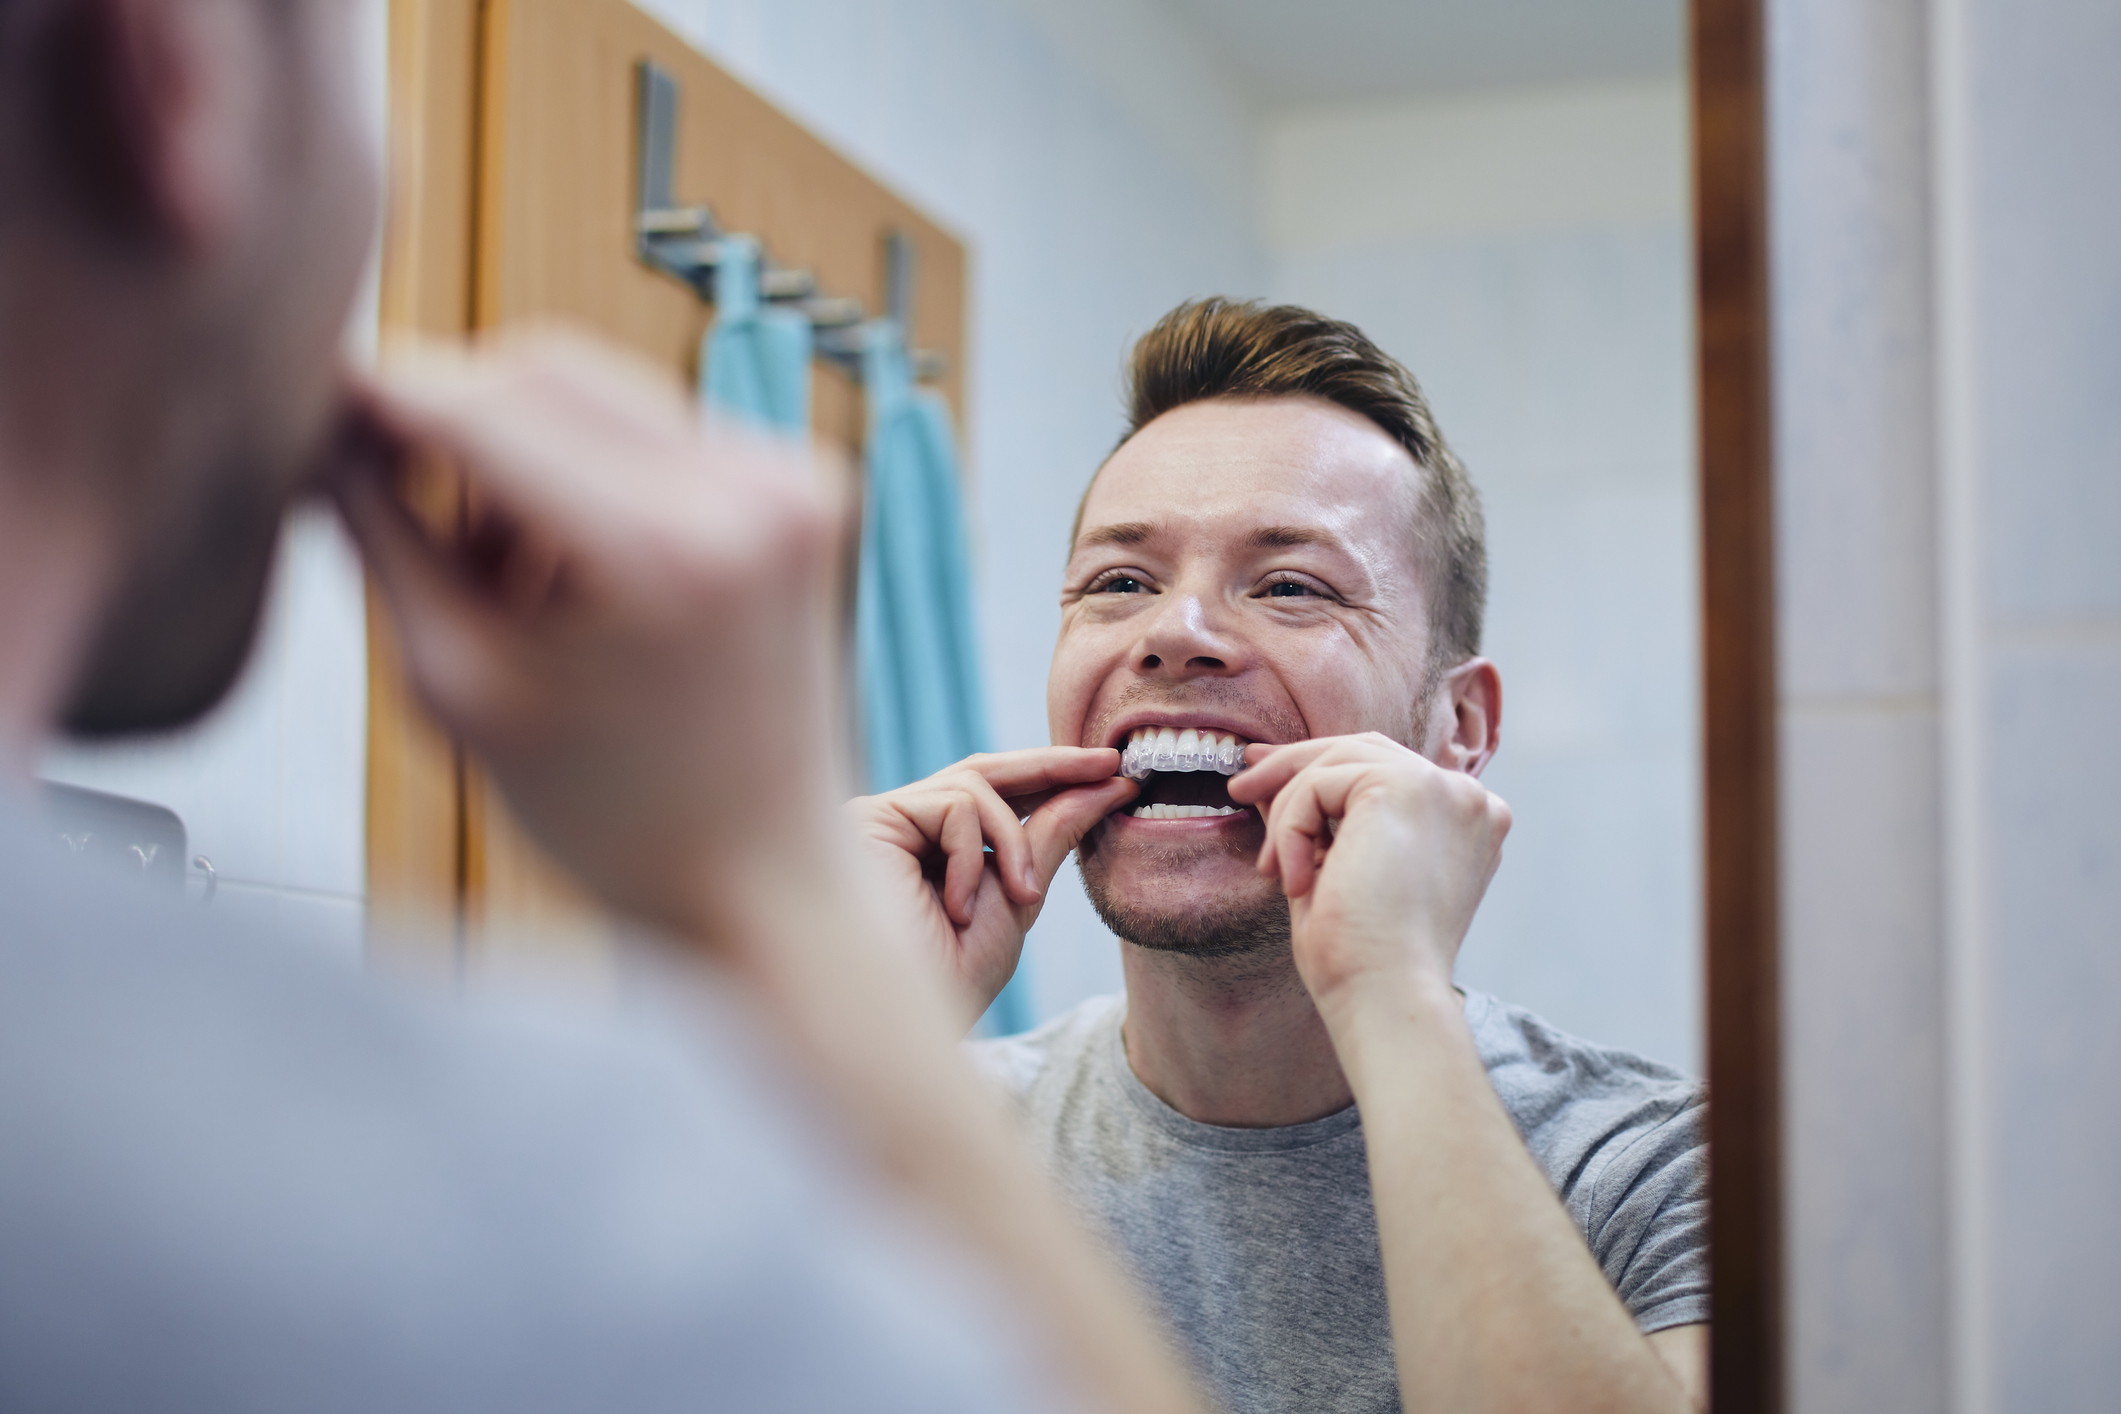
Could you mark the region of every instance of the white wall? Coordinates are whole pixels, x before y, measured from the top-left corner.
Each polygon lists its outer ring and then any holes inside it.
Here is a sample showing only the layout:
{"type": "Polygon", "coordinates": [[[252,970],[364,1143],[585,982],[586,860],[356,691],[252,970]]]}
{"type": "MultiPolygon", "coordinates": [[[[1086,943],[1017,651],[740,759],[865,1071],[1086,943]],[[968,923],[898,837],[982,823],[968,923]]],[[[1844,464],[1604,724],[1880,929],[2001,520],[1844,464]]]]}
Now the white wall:
{"type": "MultiPolygon", "coordinates": [[[[1120,0],[910,0],[863,6],[835,0],[650,0],[648,8],[772,101],[962,236],[972,253],[968,433],[982,639],[998,747],[1046,743],[1045,680],[1058,624],[1058,587],[1075,501],[1121,429],[1120,362],[1132,339],[1180,299],[1209,293],[1258,294],[1266,280],[1253,193],[1255,138],[1252,114],[1198,43],[1155,6],[1120,0]]],[[[1027,948],[1025,967],[1035,1013],[1048,1016],[1084,996],[1119,988],[1117,945],[1093,914],[1070,867],[1058,881],[1027,948]]]]}
{"type": "Polygon", "coordinates": [[[1788,1302],[1793,1407],[1810,1411],[2073,1411],[2111,1408],[2121,1377],[2121,1213],[2113,1199],[2121,1155],[2121,831],[2121,418],[2121,85],[2121,11],[2097,0],[1777,0],[1769,7],[1780,633],[1788,1302]]]}
{"type": "Polygon", "coordinates": [[[2051,1411],[2111,1408],[2121,1381],[2121,1205],[2114,1202],[2121,1153],[2121,693],[2121,157],[2121,10],[2106,0],[1944,0],[1935,6],[1941,452],[1948,999],[1951,1026],[1956,1392],[1969,1410],[2051,1411]]]}
{"type": "Polygon", "coordinates": [[[1926,57],[1921,0],[1778,4],[1771,33],[1778,595],[1783,879],[1790,1378],[1793,1408],[1811,1411],[1935,1410],[1947,1407],[1944,1080],[1935,439],[1926,57]]]}
{"type": "Polygon", "coordinates": [[[1355,322],[1414,370],[1486,502],[1492,571],[1486,649],[1504,676],[1503,746],[1487,779],[1511,803],[1517,819],[1503,865],[1461,957],[1460,981],[1532,1007],[1563,1028],[1691,1068],[1700,1067],[1698,673],[1686,107],[1679,81],[1474,93],[1424,101],[1280,114],[1267,122],[1262,188],[1266,228],[1276,244],[1272,294],[1355,322]]]}

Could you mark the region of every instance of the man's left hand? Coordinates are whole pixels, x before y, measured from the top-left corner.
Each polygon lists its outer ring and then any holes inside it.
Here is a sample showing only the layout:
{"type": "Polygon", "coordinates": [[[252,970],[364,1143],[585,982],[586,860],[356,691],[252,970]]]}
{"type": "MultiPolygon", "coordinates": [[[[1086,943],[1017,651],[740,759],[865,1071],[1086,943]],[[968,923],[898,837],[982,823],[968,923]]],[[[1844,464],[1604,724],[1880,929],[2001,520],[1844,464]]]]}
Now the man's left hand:
{"type": "Polygon", "coordinates": [[[1248,768],[1229,783],[1232,801],[1261,808],[1267,829],[1257,866],[1263,874],[1280,877],[1290,904],[1295,961],[1306,986],[1323,1009],[1334,999],[1377,984],[1449,987],[1457,951],[1495,870],[1511,819],[1507,805],[1467,773],[1446,769],[1379,733],[1249,749],[1248,768]]]}

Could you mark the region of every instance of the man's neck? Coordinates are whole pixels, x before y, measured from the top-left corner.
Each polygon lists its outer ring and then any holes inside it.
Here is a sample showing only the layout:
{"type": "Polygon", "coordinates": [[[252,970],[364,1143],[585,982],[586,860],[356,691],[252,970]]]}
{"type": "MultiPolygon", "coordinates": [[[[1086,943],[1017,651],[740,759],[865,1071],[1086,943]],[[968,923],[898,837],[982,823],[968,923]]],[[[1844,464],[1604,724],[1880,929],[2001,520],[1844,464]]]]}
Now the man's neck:
{"type": "Polygon", "coordinates": [[[1206,958],[1150,950],[1122,943],[1128,998],[1123,1034],[1130,1068],[1149,1090],[1182,1114],[1201,1123],[1248,1128],[1283,1126],[1319,1119],[1345,1108],[1354,1100],[1323,1022],[1297,974],[1286,946],[1264,955],[1206,958]]]}

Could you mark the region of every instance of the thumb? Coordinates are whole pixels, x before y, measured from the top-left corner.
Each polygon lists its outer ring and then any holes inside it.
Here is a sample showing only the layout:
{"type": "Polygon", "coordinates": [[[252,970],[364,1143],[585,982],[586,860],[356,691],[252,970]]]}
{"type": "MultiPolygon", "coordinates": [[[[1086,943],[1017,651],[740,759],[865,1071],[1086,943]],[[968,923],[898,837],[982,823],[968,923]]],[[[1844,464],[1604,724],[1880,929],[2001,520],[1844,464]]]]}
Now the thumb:
{"type": "Polygon", "coordinates": [[[1024,824],[1038,887],[1043,892],[1068,854],[1099,821],[1139,793],[1139,783],[1124,777],[1112,777],[1095,784],[1062,790],[1031,813],[1024,824]]]}

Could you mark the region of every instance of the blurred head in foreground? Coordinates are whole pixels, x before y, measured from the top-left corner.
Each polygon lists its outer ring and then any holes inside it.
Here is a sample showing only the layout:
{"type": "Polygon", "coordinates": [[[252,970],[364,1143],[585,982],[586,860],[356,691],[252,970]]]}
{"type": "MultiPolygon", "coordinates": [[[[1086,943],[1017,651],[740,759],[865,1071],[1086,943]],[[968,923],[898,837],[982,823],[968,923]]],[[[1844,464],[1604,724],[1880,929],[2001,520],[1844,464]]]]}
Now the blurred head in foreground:
{"type": "Polygon", "coordinates": [[[66,642],[61,723],[76,734],[104,735],[181,726],[213,706],[237,675],[254,635],[282,514],[320,460],[334,419],[338,343],[375,227],[377,162],[357,88],[352,0],[0,0],[0,494],[79,544],[76,606],[52,588],[53,640],[66,642]]]}

